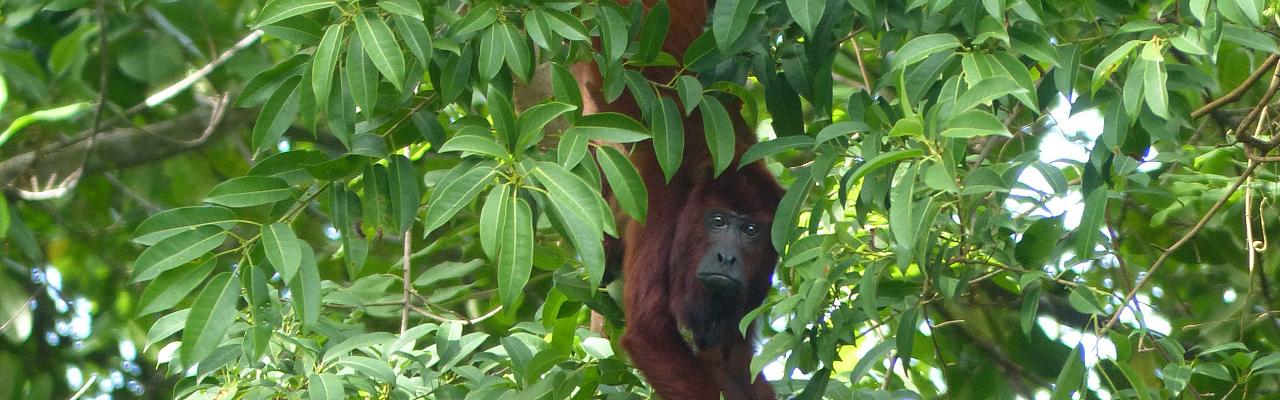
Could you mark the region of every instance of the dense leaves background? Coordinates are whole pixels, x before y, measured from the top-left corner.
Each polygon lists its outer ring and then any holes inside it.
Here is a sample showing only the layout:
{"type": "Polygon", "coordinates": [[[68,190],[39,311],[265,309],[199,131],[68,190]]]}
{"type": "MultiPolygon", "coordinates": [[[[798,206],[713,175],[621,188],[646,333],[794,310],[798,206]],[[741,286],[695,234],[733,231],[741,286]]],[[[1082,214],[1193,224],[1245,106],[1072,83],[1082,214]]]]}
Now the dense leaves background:
{"type": "Polygon", "coordinates": [[[664,173],[677,170],[688,135],[706,135],[717,172],[730,168],[734,145],[729,113],[740,113],[763,139],[741,161],[765,160],[787,190],[770,233],[781,255],[774,294],[744,322],[760,321],[760,348],[752,369],[766,370],[780,392],[803,398],[1271,398],[1280,388],[1275,246],[1278,184],[1272,104],[1279,85],[1276,4],[1259,0],[1124,1],[1102,0],[718,0],[706,31],[680,59],[660,51],[671,20],[686,9],[661,2],[652,11],[600,1],[156,1],[18,0],[0,4],[0,174],[6,201],[0,203],[0,397],[34,399],[99,396],[165,398],[637,398],[650,392],[613,341],[624,322],[612,289],[596,289],[607,267],[601,240],[619,227],[599,188],[607,181],[625,215],[644,219],[646,189],[623,153],[598,143],[653,141],[664,173]],[[635,96],[645,114],[639,121],[617,114],[585,115],[570,66],[587,59],[602,66],[605,97],[635,96]],[[639,69],[673,65],[682,74],[668,82],[648,82],[639,69]],[[687,129],[678,122],[696,109],[705,129],[687,129]],[[592,309],[607,321],[603,335],[589,330],[592,309]]]}

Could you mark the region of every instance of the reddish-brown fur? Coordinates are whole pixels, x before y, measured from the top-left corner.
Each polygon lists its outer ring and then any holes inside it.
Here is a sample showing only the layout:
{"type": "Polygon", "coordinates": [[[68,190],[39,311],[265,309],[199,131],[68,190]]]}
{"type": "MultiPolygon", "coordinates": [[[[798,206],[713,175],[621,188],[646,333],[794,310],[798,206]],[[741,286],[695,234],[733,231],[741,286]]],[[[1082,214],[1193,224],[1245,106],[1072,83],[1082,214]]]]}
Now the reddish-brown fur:
{"type": "MultiPolygon", "coordinates": [[[[648,190],[648,213],[646,221],[627,221],[623,233],[624,307],[627,321],[622,342],[636,366],[663,399],[733,399],[774,399],[774,392],[762,376],[752,377],[749,367],[752,356],[751,331],[744,337],[736,328],[743,314],[761,303],[768,291],[777,255],[767,238],[743,253],[747,273],[746,292],[727,310],[710,311],[704,288],[695,277],[698,261],[707,248],[707,234],[702,225],[704,211],[710,208],[727,209],[758,222],[766,233],[783,190],[760,161],[738,169],[736,158],[755,142],[754,134],[738,114],[738,103],[726,104],[734,124],[736,143],[734,164],[717,178],[713,178],[711,160],[704,136],[701,116],[697,113],[684,119],[685,137],[684,159],[670,182],[666,182],[648,141],[632,147],[630,159],[641,175],[648,190]],[[696,348],[681,333],[681,328],[715,338],[709,346],[696,348]]],[[[663,50],[682,60],[684,50],[704,29],[708,8],[704,0],[668,0],[672,21],[663,50]]],[[[584,99],[584,112],[614,111],[641,118],[634,100],[627,93],[611,104],[604,101],[601,89],[602,78],[594,64],[586,63],[574,67],[584,99]]],[[[642,72],[651,80],[666,81],[674,74],[674,70],[649,68],[642,72]]],[[[646,7],[657,1],[644,0],[646,7]]]]}

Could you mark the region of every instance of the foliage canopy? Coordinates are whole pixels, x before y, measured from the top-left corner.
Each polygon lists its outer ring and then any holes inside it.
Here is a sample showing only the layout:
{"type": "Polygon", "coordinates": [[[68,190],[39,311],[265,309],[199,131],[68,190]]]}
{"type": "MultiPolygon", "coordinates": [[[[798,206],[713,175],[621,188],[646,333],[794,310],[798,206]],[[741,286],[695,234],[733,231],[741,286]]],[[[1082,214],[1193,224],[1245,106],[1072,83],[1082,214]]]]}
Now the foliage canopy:
{"type": "Polygon", "coordinates": [[[667,176],[679,167],[685,135],[706,135],[717,172],[733,167],[731,113],[740,113],[762,137],[741,162],[764,159],[787,190],[770,231],[781,256],[773,294],[742,323],[763,322],[754,370],[767,370],[779,392],[803,398],[1274,398],[1280,389],[1279,259],[1267,238],[1278,237],[1277,195],[1275,95],[1280,84],[1277,4],[1260,0],[717,0],[704,33],[680,59],[659,50],[681,0],[660,1],[651,12],[606,0],[380,0],[157,1],[17,0],[0,3],[0,176],[6,200],[0,203],[0,397],[34,399],[97,395],[194,398],[643,398],[650,391],[613,341],[624,318],[609,290],[597,289],[607,266],[601,240],[619,229],[599,187],[607,181],[625,215],[644,219],[646,189],[621,151],[598,143],[653,141],[667,176]],[[588,59],[602,66],[605,96],[634,95],[645,118],[581,113],[582,101],[569,66],[588,59]],[[682,73],[670,82],[649,82],[640,68],[674,66],[682,73]],[[671,123],[697,109],[706,118],[702,132],[671,123]],[[587,329],[593,310],[609,321],[603,335],[587,329]]]}

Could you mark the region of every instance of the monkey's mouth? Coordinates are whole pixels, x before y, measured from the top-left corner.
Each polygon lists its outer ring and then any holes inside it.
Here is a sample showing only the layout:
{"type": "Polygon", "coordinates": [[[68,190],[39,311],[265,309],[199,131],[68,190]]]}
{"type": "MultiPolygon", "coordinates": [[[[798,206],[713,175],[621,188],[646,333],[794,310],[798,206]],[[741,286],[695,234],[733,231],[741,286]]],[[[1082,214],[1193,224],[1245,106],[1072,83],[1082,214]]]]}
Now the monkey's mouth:
{"type": "Polygon", "coordinates": [[[735,293],[741,290],[741,285],[739,281],[731,276],[726,274],[714,272],[699,272],[697,276],[702,285],[715,294],[730,294],[735,293]]]}

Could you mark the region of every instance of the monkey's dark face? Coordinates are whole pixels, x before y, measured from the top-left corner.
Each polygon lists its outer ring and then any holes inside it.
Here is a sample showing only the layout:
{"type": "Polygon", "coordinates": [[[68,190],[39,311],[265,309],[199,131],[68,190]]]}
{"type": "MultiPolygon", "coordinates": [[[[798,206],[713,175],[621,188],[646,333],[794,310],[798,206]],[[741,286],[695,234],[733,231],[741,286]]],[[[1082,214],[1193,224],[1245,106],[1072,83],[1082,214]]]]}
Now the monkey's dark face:
{"type": "Polygon", "coordinates": [[[698,264],[696,274],[699,281],[712,297],[735,297],[746,291],[747,283],[756,275],[765,270],[771,270],[773,266],[771,261],[767,266],[762,260],[773,259],[766,254],[771,250],[767,222],[757,221],[746,215],[739,214],[725,209],[714,208],[706,211],[703,218],[703,226],[707,240],[705,250],[698,264]]]}

